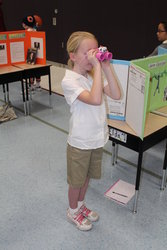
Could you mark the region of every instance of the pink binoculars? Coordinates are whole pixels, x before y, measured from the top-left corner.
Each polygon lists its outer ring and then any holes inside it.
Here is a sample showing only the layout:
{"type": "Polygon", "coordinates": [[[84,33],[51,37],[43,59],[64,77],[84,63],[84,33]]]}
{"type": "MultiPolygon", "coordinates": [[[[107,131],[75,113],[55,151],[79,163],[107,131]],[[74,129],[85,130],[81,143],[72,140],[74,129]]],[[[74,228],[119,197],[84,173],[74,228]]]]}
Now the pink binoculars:
{"type": "Polygon", "coordinates": [[[96,55],[96,57],[99,61],[110,60],[112,59],[112,53],[107,51],[107,47],[100,46],[98,49],[99,50],[96,55]]]}

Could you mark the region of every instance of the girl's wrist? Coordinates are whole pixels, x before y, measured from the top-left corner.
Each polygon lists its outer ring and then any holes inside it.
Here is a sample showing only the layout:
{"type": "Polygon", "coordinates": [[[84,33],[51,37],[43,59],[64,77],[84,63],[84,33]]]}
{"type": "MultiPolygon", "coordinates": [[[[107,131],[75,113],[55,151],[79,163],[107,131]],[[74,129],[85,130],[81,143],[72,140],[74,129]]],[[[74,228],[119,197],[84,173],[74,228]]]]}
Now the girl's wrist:
{"type": "Polygon", "coordinates": [[[94,68],[94,70],[98,70],[102,68],[101,67],[100,63],[98,63],[93,66],[94,68]]]}
{"type": "Polygon", "coordinates": [[[110,65],[105,65],[107,66],[103,67],[102,68],[104,72],[104,73],[111,72],[112,72],[111,69],[110,65]]]}

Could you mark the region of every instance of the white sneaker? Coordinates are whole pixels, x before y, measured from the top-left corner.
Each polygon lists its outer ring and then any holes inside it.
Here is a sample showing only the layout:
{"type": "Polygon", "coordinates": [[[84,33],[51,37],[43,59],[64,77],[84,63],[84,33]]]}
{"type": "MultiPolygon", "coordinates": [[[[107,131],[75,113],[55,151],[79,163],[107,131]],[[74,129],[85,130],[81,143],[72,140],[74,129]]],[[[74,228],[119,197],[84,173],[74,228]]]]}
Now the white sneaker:
{"type": "Polygon", "coordinates": [[[67,217],[70,222],[74,223],[79,230],[83,231],[87,231],[91,229],[92,227],[92,223],[86,218],[85,218],[80,210],[76,213],[73,215],[69,212],[69,208],[67,211],[67,217]]]}
{"type": "Polygon", "coordinates": [[[80,210],[84,217],[86,217],[89,221],[94,222],[98,220],[99,218],[99,214],[98,216],[97,212],[91,210],[86,207],[85,204],[83,204],[80,209],[80,210]]]}

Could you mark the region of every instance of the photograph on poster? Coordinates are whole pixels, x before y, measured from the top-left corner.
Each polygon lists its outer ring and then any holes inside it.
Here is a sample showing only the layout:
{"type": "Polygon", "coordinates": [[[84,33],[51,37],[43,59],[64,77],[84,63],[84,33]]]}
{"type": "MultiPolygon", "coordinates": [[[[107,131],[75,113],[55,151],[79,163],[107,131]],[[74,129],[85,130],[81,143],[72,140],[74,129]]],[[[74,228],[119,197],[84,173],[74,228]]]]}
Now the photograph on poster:
{"type": "Polygon", "coordinates": [[[35,64],[36,63],[37,49],[35,48],[29,48],[27,52],[27,57],[26,62],[29,64],[35,64]]]}
{"type": "Polygon", "coordinates": [[[37,48],[38,49],[37,58],[39,58],[43,59],[44,57],[43,42],[43,38],[33,37],[31,39],[31,47],[37,48]]]}

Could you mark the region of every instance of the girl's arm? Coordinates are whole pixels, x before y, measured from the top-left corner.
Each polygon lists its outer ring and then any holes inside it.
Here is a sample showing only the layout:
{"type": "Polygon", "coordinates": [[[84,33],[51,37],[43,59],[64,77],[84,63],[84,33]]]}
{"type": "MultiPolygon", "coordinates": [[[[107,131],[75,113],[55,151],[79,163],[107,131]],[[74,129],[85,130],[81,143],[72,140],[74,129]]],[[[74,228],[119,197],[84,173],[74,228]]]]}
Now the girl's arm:
{"type": "Polygon", "coordinates": [[[111,61],[104,61],[100,64],[102,64],[102,68],[108,83],[109,84],[104,87],[104,93],[113,99],[120,99],[121,97],[121,93],[120,89],[116,76],[115,76],[113,67],[111,63],[109,62],[111,61]]]}
{"type": "Polygon", "coordinates": [[[79,100],[88,104],[95,105],[100,105],[102,101],[103,88],[102,81],[102,72],[100,63],[96,57],[96,50],[90,50],[88,53],[88,59],[92,65],[93,67],[94,72],[93,77],[93,82],[92,87],[90,91],[86,90],[83,91],[78,97],[79,100]]]}

